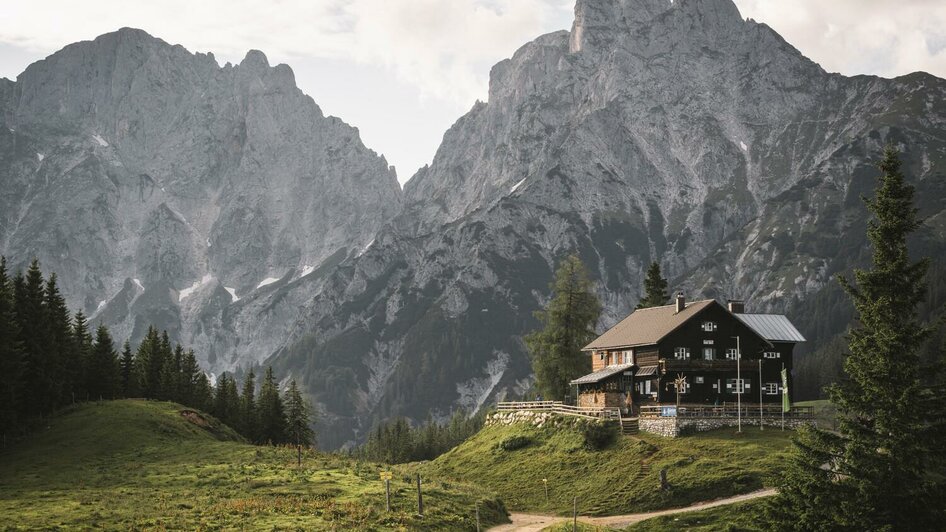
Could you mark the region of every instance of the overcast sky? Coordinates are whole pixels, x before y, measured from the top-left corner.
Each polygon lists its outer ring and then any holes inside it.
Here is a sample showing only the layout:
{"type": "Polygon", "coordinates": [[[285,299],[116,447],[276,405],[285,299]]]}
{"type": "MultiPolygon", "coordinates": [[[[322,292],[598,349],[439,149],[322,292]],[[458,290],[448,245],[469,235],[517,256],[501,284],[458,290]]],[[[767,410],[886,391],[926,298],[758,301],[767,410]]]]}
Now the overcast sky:
{"type": "MultiPolygon", "coordinates": [[[[271,64],[286,63],[293,68],[300,88],[315,99],[326,114],[336,115],[360,129],[365,145],[385,155],[403,183],[422,165],[430,162],[445,130],[479,99],[486,100],[489,68],[540,34],[571,27],[574,0],[95,0],[34,0],[15,2],[4,0],[0,8],[0,76],[14,79],[27,65],[75,41],[88,40],[124,26],[138,27],[173,44],[181,44],[192,51],[213,52],[220,63],[239,62],[250,48],[265,51],[271,64]]],[[[831,72],[893,76],[921,70],[946,78],[946,0],[735,0],[743,15],[768,24],[797,48],[831,72]]]]}

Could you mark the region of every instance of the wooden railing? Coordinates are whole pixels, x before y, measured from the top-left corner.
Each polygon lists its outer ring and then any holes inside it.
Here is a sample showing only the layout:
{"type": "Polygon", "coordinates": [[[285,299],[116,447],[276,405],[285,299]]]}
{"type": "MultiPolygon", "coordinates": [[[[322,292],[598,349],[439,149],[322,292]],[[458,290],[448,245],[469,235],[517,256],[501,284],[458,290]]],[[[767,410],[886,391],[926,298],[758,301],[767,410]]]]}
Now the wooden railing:
{"type": "MultiPolygon", "coordinates": [[[[675,417],[698,418],[709,418],[730,417],[735,418],[739,416],[739,409],[736,404],[727,404],[721,405],[693,405],[683,404],[678,407],[674,404],[648,405],[640,407],[640,418],[675,417]]],[[[814,416],[813,407],[809,406],[794,406],[784,414],[786,419],[804,419],[813,420],[814,416]]],[[[761,408],[761,417],[770,419],[782,417],[782,408],[780,404],[764,404],[761,408]]],[[[760,406],[756,404],[743,404],[741,408],[742,418],[760,417],[760,406]]]]}
{"type": "Polygon", "coordinates": [[[582,407],[567,405],[559,401],[524,401],[522,402],[501,402],[497,404],[497,410],[502,411],[538,411],[551,412],[566,415],[589,418],[611,420],[621,420],[620,409],[615,407],[582,407]]]}

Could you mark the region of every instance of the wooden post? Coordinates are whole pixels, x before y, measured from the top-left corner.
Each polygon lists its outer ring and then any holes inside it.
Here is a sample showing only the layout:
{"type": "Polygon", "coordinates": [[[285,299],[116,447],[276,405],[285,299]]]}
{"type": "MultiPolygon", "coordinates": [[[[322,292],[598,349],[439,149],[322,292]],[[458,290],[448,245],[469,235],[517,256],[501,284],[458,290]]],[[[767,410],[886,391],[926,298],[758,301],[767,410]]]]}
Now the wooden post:
{"type": "Polygon", "coordinates": [[[390,480],[386,478],[385,482],[386,500],[386,511],[389,512],[391,511],[390,496],[390,480]]]}
{"type": "Polygon", "coordinates": [[[423,515],[423,504],[421,486],[421,478],[419,473],[417,473],[416,478],[417,489],[418,505],[418,515],[422,517],[423,515]]]}
{"type": "Polygon", "coordinates": [[[760,357],[759,362],[759,381],[758,383],[760,399],[760,431],[764,431],[763,412],[763,403],[762,372],[762,360],[760,357]]]}
{"type": "Polygon", "coordinates": [[[577,532],[577,496],[573,496],[573,532],[577,532]]]}
{"type": "Polygon", "coordinates": [[[301,467],[301,463],[302,451],[301,453],[302,446],[298,444],[297,445],[297,467],[301,467]]]}
{"type": "Polygon", "coordinates": [[[662,468],[659,473],[660,481],[660,489],[665,491],[668,487],[667,476],[667,468],[662,468]]]}
{"type": "Polygon", "coordinates": [[[548,480],[544,478],[542,479],[544,486],[546,502],[548,502],[549,498],[548,485],[548,480]]]}

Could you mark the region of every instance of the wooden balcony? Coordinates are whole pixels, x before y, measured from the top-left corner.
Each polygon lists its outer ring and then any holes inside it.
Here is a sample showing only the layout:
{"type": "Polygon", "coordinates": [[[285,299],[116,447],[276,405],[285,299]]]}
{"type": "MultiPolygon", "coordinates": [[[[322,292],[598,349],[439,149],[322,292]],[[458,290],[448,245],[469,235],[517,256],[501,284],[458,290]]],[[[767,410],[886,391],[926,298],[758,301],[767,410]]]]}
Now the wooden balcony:
{"type": "MultiPolygon", "coordinates": [[[[663,363],[668,374],[674,371],[690,371],[697,370],[710,371],[714,370],[719,371],[736,371],[737,367],[737,361],[733,359],[719,359],[709,360],[693,358],[694,359],[684,359],[666,358],[663,363]]],[[[740,361],[742,371],[758,371],[758,359],[750,360],[743,358],[740,361]]]]}
{"type": "MultiPolygon", "coordinates": [[[[672,417],[683,418],[739,418],[739,409],[735,403],[727,403],[718,406],[708,405],[697,405],[681,404],[678,408],[676,404],[644,405],[640,406],[639,417],[643,419],[672,417]]],[[[781,404],[751,404],[743,403],[741,407],[742,418],[749,418],[782,419],[782,413],[781,404]]],[[[784,413],[785,419],[804,420],[814,420],[813,406],[792,406],[790,411],[784,413]]]]}

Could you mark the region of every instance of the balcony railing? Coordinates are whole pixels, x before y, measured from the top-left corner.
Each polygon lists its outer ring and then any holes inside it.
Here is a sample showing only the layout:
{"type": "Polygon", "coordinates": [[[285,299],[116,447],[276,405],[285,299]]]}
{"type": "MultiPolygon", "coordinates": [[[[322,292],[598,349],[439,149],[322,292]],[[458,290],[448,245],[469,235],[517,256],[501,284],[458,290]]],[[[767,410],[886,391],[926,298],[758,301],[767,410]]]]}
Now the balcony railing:
{"type": "MultiPolygon", "coordinates": [[[[694,405],[682,404],[678,407],[674,404],[646,405],[640,407],[639,418],[677,417],[684,418],[735,418],[739,416],[739,407],[735,404],[727,403],[723,405],[694,405]]],[[[782,419],[782,408],[780,404],[762,404],[761,409],[759,404],[744,404],[740,407],[743,418],[759,417],[761,412],[762,417],[770,419],[775,418],[782,419]]],[[[790,410],[784,414],[786,419],[814,420],[813,406],[792,406],[790,410]]]]}

